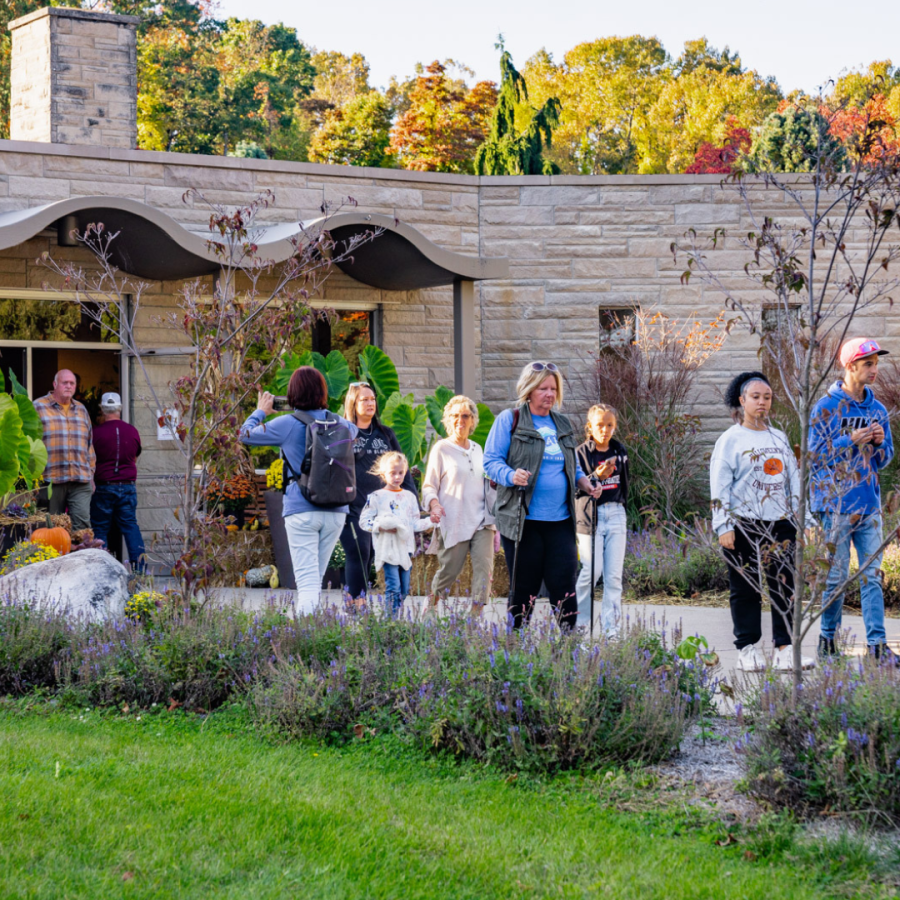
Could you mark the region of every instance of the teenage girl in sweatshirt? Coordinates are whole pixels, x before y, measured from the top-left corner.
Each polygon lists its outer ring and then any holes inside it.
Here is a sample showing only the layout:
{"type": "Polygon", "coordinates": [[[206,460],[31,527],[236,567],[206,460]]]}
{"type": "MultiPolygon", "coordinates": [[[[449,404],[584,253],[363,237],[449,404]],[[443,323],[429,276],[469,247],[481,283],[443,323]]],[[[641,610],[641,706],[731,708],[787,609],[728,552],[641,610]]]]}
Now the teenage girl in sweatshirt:
{"type": "MultiPolygon", "coordinates": [[[[796,538],[796,509],[801,491],[795,458],[786,434],[767,424],[773,396],[771,385],[762,372],[744,372],[733,379],[724,397],[736,423],[719,438],[712,453],[710,475],[714,526],[728,563],[731,608],[736,646],[740,652],[737,668],[747,671],[760,671],[766,668],[766,659],[758,646],[762,637],[760,571],[765,572],[771,604],[772,626],[775,648],[773,666],[780,670],[792,669],[791,630],[794,586],[792,564],[796,538]]],[[[813,660],[803,657],[804,668],[812,666],[813,660]]]]}

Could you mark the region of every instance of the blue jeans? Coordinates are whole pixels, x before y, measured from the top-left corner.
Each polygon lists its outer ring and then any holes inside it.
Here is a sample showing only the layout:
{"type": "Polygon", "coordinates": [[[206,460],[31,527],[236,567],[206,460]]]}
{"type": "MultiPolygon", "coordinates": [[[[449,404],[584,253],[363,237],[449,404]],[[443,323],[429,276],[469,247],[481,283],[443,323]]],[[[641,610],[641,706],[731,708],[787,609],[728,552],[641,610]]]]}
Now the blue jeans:
{"type": "MultiPolygon", "coordinates": [[[[822,600],[823,610],[820,626],[822,637],[833,639],[840,628],[844,595],[835,595],[836,590],[846,578],[849,572],[851,542],[856,549],[860,567],[866,562],[882,542],[882,517],[880,511],[863,517],[853,525],[849,514],[820,513],[820,520],[828,542],[836,545],[822,600]]],[[[882,557],[880,552],[861,573],[859,578],[862,612],[866,633],[867,644],[871,646],[885,642],[884,611],[883,591],[880,572],[882,557]]]]}
{"type": "Polygon", "coordinates": [[[409,592],[411,569],[405,569],[398,565],[384,563],[383,567],[385,586],[385,601],[391,604],[391,610],[394,617],[399,614],[403,601],[409,592]]]}
{"type": "MultiPolygon", "coordinates": [[[[594,585],[602,575],[604,585],[600,616],[603,633],[609,636],[618,634],[622,614],[621,607],[623,583],[623,569],[627,538],[627,519],[624,505],[617,503],[604,503],[597,506],[597,525],[594,549],[594,585]]],[[[578,533],[577,538],[578,549],[582,567],[576,585],[576,594],[578,602],[578,624],[592,629],[591,617],[591,567],[592,552],[590,535],[578,533]]]]}
{"type": "Polygon", "coordinates": [[[109,532],[114,521],[118,523],[126,544],[132,569],[142,573],[145,569],[145,548],[144,541],[136,520],[136,509],[137,503],[136,486],[132,483],[98,484],[91,500],[91,521],[95,539],[107,542],[109,532]]]}

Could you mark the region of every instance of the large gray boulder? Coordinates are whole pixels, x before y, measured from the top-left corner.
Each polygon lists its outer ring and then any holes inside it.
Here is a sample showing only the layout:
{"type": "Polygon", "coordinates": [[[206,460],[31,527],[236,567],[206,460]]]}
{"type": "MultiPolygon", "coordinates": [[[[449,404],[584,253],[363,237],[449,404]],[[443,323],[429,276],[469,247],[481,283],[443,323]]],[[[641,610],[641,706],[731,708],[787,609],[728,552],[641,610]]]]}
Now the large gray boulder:
{"type": "Polygon", "coordinates": [[[106,551],[98,549],[87,549],[48,560],[27,565],[0,579],[0,597],[47,607],[63,608],[74,614],[81,614],[94,620],[122,615],[128,598],[128,573],[125,567],[106,551]]]}

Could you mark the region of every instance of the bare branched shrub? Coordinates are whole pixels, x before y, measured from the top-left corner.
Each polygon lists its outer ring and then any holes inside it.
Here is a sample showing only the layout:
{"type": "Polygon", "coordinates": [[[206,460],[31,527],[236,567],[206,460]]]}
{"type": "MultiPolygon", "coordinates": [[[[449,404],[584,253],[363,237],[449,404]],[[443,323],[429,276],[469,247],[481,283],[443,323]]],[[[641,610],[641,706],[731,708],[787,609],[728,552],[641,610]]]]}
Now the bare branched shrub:
{"type": "Polygon", "coordinates": [[[698,398],[697,385],[699,371],[721,347],[728,333],[723,314],[706,323],[694,320],[679,322],[662,314],[636,310],[633,340],[622,340],[622,324],[605,335],[600,351],[590,358],[588,370],[577,386],[581,401],[588,405],[598,402],[610,403],[619,411],[617,437],[628,449],[632,485],[629,498],[629,519],[634,527],[652,513],[674,522],[707,509],[708,481],[701,440],[701,421],[696,411],[698,398]]]}
{"type": "Polygon", "coordinates": [[[61,281],[61,289],[73,292],[84,313],[132,356],[143,377],[143,401],[152,414],[175,431],[182,464],[174,512],[178,525],[170,530],[172,555],[160,561],[180,576],[186,596],[207,585],[218,569],[213,543],[206,539],[211,521],[205,510],[207,481],[211,475],[224,479],[250,466],[238,436],[246,405],[269,379],[285,350],[323,314],[309,305],[337,265],[379,232],[374,228],[338,242],[329,234],[329,209],[315,227],[298,226],[298,235],[289,239],[294,252],[281,264],[261,257],[258,244],[262,232],[256,220],[276,199],[267,191],[246,206],[231,210],[209,201],[194,190],[184,196],[210,209],[208,255],[220,268],[212,283],[198,278],[180,283],[174,312],[151,318],[151,323],[172,333],[185,374],[165,385],[158,384],[147,367],[148,357],[134,329],[152,286],[121,271],[117,266],[120,232],[111,232],[100,222],[88,224],[84,231],[71,236],[95,258],[91,267],[56,260],[47,252],[40,261],[61,281]]]}

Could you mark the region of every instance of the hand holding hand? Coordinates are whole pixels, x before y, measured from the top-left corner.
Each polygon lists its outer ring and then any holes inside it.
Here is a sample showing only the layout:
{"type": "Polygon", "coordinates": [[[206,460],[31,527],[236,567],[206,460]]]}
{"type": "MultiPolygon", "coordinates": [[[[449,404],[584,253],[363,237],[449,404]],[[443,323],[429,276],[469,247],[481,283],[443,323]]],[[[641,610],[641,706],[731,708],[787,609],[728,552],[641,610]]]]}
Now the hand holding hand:
{"type": "Polygon", "coordinates": [[[274,396],[270,393],[266,391],[260,391],[258,395],[258,400],[257,409],[263,412],[267,416],[271,415],[274,410],[274,396]]]}
{"type": "Polygon", "coordinates": [[[870,443],[874,442],[874,429],[876,426],[870,425],[863,428],[860,428],[853,431],[850,436],[853,443],[860,447],[870,443]]]}
{"type": "Polygon", "coordinates": [[[446,513],[439,501],[436,498],[431,500],[428,510],[431,516],[431,520],[434,522],[438,522],[440,518],[445,517],[446,513]]]}
{"type": "Polygon", "coordinates": [[[735,532],[731,530],[720,535],[718,540],[721,547],[728,550],[734,550],[735,540],[735,532]]]}
{"type": "Polygon", "coordinates": [[[531,472],[524,469],[516,469],[512,479],[514,486],[523,487],[527,487],[531,472]]]}

